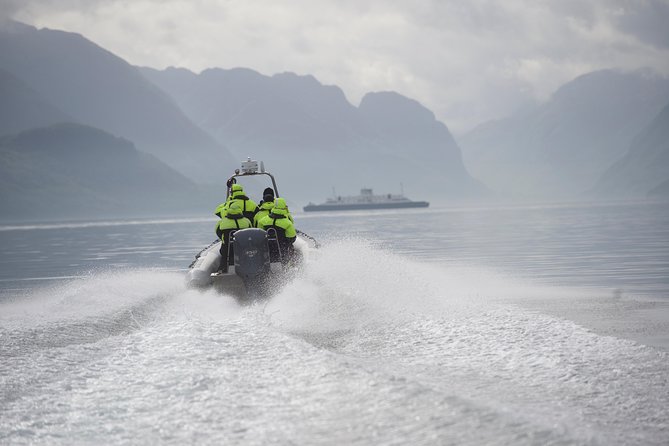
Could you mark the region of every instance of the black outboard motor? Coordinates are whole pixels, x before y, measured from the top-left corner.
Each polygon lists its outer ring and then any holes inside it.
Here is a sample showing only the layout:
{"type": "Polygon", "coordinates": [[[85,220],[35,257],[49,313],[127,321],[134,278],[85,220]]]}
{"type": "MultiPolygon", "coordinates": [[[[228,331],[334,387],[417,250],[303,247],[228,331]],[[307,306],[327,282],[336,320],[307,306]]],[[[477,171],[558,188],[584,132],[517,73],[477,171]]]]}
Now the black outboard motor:
{"type": "Polygon", "coordinates": [[[246,286],[249,295],[263,295],[269,284],[269,278],[271,273],[270,264],[270,257],[267,238],[267,234],[264,230],[256,228],[249,228],[236,231],[233,236],[235,274],[240,277],[246,286]]]}

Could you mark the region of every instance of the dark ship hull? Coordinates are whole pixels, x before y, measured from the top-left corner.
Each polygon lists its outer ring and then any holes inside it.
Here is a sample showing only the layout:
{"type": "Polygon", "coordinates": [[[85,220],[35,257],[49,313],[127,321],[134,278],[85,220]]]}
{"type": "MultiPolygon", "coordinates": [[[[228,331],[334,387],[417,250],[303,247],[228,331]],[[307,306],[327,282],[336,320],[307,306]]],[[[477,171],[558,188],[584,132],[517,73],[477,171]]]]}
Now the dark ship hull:
{"type": "Polygon", "coordinates": [[[302,209],[306,212],[323,211],[336,211],[359,210],[389,209],[408,208],[421,208],[428,207],[430,203],[423,201],[406,201],[404,202],[393,202],[361,203],[345,203],[323,204],[318,205],[314,204],[309,204],[302,209]]]}

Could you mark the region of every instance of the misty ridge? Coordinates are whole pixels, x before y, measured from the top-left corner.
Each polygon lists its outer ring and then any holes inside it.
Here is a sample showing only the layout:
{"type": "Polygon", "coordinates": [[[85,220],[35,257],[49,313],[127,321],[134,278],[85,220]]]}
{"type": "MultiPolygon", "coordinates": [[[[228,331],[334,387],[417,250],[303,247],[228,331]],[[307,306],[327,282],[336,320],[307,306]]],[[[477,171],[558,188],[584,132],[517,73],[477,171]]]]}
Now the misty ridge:
{"type": "Polygon", "coordinates": [[[323,85],[312,76],[283,73],[267,76],[249,69],[208,69],[198,74],[182,68],[157,69],[136,67],[75,33],[34,28],[15,21],[0,25],[0,203],[3,220],[194,214],[208,215],[225,194],[225,181],[247,156],[264,161],[267,168],[276,175],[282,193],[296,210],[308,201],[322,202],[335,186],[339,194],[355,194],[363,187],[373,187],[376,193],[399,192],[401,182],[409,198],[430,200],[437,204],[528,200],[532,201],[669,198],[669,80],[645,69],[634,72],[604,70],[583,75],[562,86],[546,102],[496,121],[483,123],[456,140],[446,125],[417,101],[394,92],[368,92],[357,107],[349,102],[340,87],[323,85]]]}

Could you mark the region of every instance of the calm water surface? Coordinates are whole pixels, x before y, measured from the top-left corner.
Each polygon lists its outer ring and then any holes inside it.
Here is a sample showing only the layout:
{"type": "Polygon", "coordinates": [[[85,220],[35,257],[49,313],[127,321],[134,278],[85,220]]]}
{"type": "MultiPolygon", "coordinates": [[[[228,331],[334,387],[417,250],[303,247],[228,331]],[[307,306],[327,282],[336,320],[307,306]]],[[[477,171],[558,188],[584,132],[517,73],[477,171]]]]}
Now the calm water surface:
{"type": "Polygon", "coordinates": [[[231,297],[184,289],[183,273],[197,252],[212,240],[215,220],[203,219],[0,226],[0,444],[170,443],[243,444],[644,444],[669,444],[669,364],[666,347],[669,343],[669,206],[657,203],[640,204],[544,206],[296,214],[297,227],[324,242],[316,260],[266,304],[240,308],[231,297]]]}
{"type": "MultiPolygon", "coordinates": [[[[669,203],[642,203],[641,204],[540,206],[530,207],[471,208],[298,214],[298,228],[326,242],[343,239],[362,239],[383,250],[395,252],[407,258],[434,263],[483,267],[545,283],[584,286],[618,290],[635,295],[669,298],[669,203]]],[[[193,218],[172,220],[100,222],[14,226],[0,226],[0,290],[23,290],[56,279],[88,276],[91,272],[122,268],[152,268],[164,270],[185,270],[200,249],[215,238],[213,231],[215,219],[193,218]]]]}

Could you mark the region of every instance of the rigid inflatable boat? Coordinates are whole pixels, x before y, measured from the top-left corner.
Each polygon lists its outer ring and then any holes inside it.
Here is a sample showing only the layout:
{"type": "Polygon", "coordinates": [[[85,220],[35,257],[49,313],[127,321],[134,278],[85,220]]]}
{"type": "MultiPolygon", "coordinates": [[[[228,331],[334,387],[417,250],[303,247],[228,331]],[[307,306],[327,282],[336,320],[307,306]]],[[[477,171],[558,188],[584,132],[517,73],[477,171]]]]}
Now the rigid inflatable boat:
{"type": "MultiPolygon", "coordinates": [[[[273,229],[266,230],[255,228],[239,229],[231,234],[229,247],[233,246],[233,260],[226,270],[224,257],[220,252],[222,242],[217,239],[199,253],[189,268],[186,280],[189,287],[203,289],[213,288],[222,293],[231,295],[242,301],[252,301],[268,297],[280,289],[282,285],[296,275],[302,265],[309,261],[318,245],[315,239],[298,230],[296,239],[293,245],[293,253],[288,260],[280,248],[277,235],[273,229]]],[[[230,196],[232,184],[243,178],[265,176],[271,180],[276,198],[280,197],[274,176],[265,170],[262,161],[258,167],[258,162],[248,159],[227,182],[227,196],[230,196]]]]}

